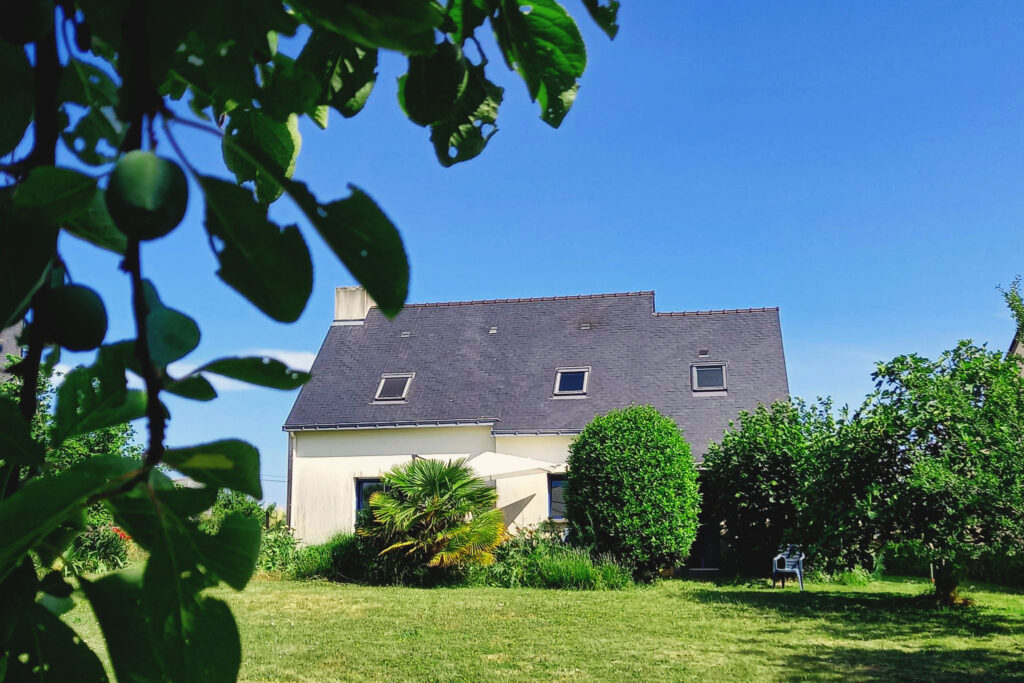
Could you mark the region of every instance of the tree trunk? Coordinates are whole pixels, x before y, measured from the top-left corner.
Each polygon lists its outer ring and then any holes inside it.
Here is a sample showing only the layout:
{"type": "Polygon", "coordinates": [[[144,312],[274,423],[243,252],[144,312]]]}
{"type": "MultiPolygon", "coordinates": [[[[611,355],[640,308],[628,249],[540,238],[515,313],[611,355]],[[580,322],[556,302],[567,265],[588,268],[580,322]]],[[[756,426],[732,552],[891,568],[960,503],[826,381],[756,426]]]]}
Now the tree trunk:
{"type": "Polygon", "coordinates": [[[934,578],[935,596],[939,603],[943,605],[951,605],[955,604],[958,598],[958,587],[960,578],[955,568],[946,560],[935,565],[934,572],[934,578]]]}

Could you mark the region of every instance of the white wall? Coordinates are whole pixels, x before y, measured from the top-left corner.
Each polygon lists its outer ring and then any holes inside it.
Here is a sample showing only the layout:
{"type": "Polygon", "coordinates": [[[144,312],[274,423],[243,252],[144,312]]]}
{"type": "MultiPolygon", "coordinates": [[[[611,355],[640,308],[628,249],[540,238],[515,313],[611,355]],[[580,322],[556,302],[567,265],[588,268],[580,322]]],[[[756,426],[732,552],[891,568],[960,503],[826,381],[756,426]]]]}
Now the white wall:
{"type": "Polygon", "coordinates": [[[294,432],[294,459],[292,465],[292,510],[291,523],[303,543],[322,543],[338,532],[353,532],[355,519],[355,479],[379,477],[396,465],[409,460],[412,455],[449,455],[453,458],[466,457],[494,449],[494,440],[487,426],[473,427],[438,427],[294,432]]]}
{"type": "MultiPolygon", "coordinates": [[[[494,451],[532,458],[558,464],[565,463],[572,436],[492,436],[488,426],[470,427],[434,427],[294,432],[291,491],[291,523],[302,543],[322,543],[338,532],[353,532],[355,519],[355,479],[379,477],[396,465],[408,461],[412,454],[457,457],[469,457],[487,451],[494,451]]],[[[548,518],[548,475],[539,473],[512,477],[495,477],[499,506],[514,511],[512,529],[535,525],[548,518]]]]}

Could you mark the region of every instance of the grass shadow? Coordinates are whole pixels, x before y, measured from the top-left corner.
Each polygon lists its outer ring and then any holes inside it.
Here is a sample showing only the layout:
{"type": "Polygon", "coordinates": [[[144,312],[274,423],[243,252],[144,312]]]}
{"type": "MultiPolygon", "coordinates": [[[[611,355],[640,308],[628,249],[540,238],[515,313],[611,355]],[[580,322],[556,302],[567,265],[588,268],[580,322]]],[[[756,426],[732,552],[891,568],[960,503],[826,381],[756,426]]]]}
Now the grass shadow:
{"type": "Polygon", "coordinates": [[[819,653],[800,652],[792,654],[783,659],[781,680],[840,679],[847,681],[911,680],[944,681],[971,681],[1024,680],[1024,652],[1001,652],[979,648],[953,649],[928,649],[912,652],[891,648],[834,647],[819,653]]]}
{"type": "Polygon", "coordinates": [[[953,635],[963,637],[1024,634],[1024,612],[1013,610],[997,610],[974,607],[962,608],[937,608],[918,596],[894,595],[890,592],[865,590],[847,591],[833,589],[823,592],[806,591],[802,592],[744,589],[723,591],[707,588],[694,591],[695,599],[710,604],[736,604],[776,614],[781,626],[788,620],[820,619],[826,622],[825,628],[836,638],[887,638],[953,635]]]}

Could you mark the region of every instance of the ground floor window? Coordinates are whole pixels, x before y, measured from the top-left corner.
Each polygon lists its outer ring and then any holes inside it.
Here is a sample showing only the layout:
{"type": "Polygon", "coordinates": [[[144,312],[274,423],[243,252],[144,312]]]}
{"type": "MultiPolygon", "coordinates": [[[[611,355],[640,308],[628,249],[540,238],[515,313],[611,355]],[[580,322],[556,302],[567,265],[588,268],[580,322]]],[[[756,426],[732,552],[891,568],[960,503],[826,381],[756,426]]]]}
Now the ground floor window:
{"type": "Polygon", "coordinates": [[[381,478],[358,478],[356,481],[356,510],[361,510],[368,507],[370,496],[375,492],[383,490],[384,486],[381,478]]]}
{"type": "Polygon", "coordinates": [[[554,520],[565,520],[565,501],[564,497],[567,485],[567,476],[563,474],[552,474],[548,476],[549,490],[549,517],[554,520]]]}

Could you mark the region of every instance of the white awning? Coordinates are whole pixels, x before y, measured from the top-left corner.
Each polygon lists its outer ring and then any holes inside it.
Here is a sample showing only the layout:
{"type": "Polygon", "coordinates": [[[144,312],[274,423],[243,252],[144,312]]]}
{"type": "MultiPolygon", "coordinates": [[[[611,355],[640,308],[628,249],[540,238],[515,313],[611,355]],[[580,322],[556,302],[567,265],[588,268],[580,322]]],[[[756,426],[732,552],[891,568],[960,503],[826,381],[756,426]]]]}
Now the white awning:
{"type": "Polygon", "coordinates": [[[469,457],[465,454],[430,454],[418,455],[414,457],[438,461],[449,462],[463,458],[479,477],[486,479],[503,478],[535,474],[558,473],[566,473],[566,465],[553,463],[523,456],[487,451],[469,457]]]}
{"type": "Polygon", "coordinates": [[[495,452],[483,452],[469,459],[467,463],[480,477],[488,479],[535,474],[542,474],[555,472],[560,466],[564,472],[564,466],[527,457],[495,452]]]}

